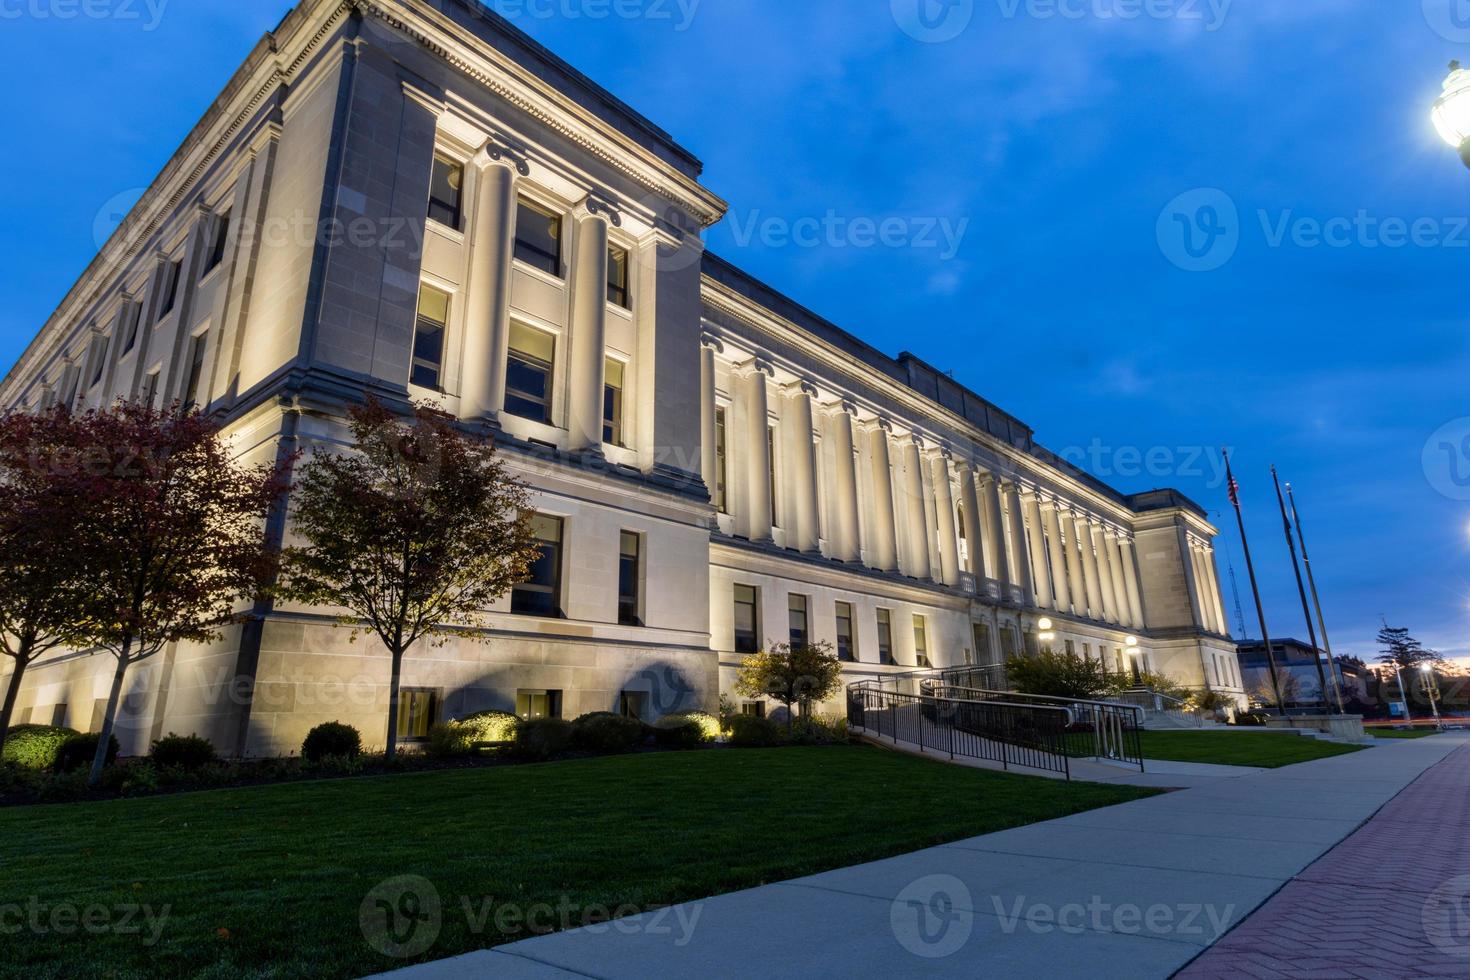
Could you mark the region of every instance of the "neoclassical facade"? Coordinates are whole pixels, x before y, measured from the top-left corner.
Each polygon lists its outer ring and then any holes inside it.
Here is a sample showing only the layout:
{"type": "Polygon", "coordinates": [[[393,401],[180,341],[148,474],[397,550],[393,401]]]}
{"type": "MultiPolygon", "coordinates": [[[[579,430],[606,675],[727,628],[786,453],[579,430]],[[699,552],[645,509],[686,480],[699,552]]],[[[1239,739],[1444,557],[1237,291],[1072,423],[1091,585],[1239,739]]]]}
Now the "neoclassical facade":
{"type": "MultiPolygon", "coordinates": [[[[406,662],[403,735],[415,738],[433,721],[487,708],[568,716],[605,709],[644,716],[715,706],[745,654],[774,641],[826,639],[840,651],[852,680],[925,666],[990,665],[1049,646],[1101,660],[1111,672],[1162,672],[1186,684],[1241,695],[1205,511],[1172,490],[1125,496],[1046,451],[1023,423],[909,354],[890,358],[704,250],[701,235],[727,208],[702,182],[702,164],[668,135],[473,0],[304,0],[259,44],[0,385],[6,408],[99,407],[121,398],[190,402],[216,415],[244,460],[346,447],[345,409],[369,393],[394,406],[430,400],[496,442],[533,491],[542,556],[532,579],[490,609],[483,637],[415,651],[406,662]]],[[[211,645],[176,645],[132,673],[120,734],[129,752],[168,731],[204,733],[226,752],[291,753],[312,724],[342,719],[374,735],[384,718],[388,661],[367,638],[353,643],[330,609],[264,605],[211,645]]],[[[105,655],[69,650],[31,669],[17,720],[93,726],[111,674],[105,655]]]]}

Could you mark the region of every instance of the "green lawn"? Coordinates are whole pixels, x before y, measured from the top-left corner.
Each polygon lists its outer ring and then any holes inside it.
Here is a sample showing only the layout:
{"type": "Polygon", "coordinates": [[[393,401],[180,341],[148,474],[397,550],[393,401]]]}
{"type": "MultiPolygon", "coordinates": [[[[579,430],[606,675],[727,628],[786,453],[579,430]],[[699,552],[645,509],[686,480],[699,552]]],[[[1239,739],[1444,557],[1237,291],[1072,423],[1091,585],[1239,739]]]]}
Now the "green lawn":
{"type": "Polygon", "coordinates": [[[1147,731],[1142,733],[1142,755],[1146,759],[1274,768],[1359,751],[1362,746],[1325,742],[1288,733],[1202,731],[1198,732],[1181,731],[1177,732],[1147,731]]]}
{"type": "Polygon", "coordinates": [[[1401,730],[1397,729],[1371,728],[1367,732],[1375,738],[1396,739],[1414,739],[1427,737],[1440,733],[1434,728],[1418,728],[1401,730]]]}
{"type": "MultiPolygon", "coordinates": [[[[43,928],[0,932],[0,975],[34,978],[88,976],[353,977],[527,937],[516,916],[535,915],[540,923],[583,924],[584,910],[628,911],[698,898],[856,863],[1150,795],[1148,790],[1015,776],[917,759],[868,746],[766,750],[728,750],[624,756],[542,765],[366,778],[0,811],[0,928],[6,909],[38,907],[43,928]],[[360,908],[376,909],[375,885],[404,874],[429,880],[442,908],[436,943],[414,957],[393,960],[365,940],[360,908]],[[128,906],[170,910],[154,945],[138,934],[93,935],[46,926],[55,909],[128,906]]],[[[389,903],[407,916],[428,908],[389,894],[389,903]]],[[[399,939],[434,935],[409,929],[399,939]]]]}

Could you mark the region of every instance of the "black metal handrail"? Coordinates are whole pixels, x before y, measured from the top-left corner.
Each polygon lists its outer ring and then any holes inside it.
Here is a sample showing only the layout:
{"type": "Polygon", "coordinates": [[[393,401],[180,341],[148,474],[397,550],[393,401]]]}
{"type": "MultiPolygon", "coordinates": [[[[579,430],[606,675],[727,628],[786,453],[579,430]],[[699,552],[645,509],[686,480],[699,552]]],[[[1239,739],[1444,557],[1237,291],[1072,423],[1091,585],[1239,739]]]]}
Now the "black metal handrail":
{"type": "Polygon", "coordinates": [[[970,700],[1065,708],[1069,715],[1067,734],[1068,753],[1074,757],[1088,757],[1135,765],[1143,772],[1141,729],[1144,712],[1140,707],[1115,702],[1051,697],[960,687],[940,682],[921,682],[936,697],[955,700],[970,700]]]}
{"type": "Polygon", "coordinates": [[[952,758],[963,757],[999,763],[1007,770],[1014,766],[1060,773],[1070,779],[1068,729],[1073,719],[1066,708],[982,700],[960,700],[919,693],[912,694],[885,689],[882,681],[863,681],[848,687],[848,724],[882,738],[948,753],[952,758]]]}

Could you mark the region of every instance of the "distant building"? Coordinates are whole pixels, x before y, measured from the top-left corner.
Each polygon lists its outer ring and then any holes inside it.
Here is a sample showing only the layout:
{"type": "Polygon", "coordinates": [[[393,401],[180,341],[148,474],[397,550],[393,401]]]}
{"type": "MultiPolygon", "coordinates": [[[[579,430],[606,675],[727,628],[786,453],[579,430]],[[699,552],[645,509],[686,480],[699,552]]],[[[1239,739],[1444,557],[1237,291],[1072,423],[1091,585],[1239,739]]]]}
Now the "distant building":
{"type": "MultiPolygon", "coordinates": [[[[1336,700],[1331,688],[1331,674],[1327,674],[1329,689],[1324,699],[1321,689],[1321,679],[1317,667],[1317,651],[1308,643],[1293,638],[1272,639],[1271,643],[1288,706],[1298,704],[1307,705],[1336,700]]],[[[1265,643],[1259,640],[1245,640],[1236,644],[1239,668],[1244,689],[1252,696],[1272,689],[1265,643]]],[[[1325,653],[1322,657],[1323,670],[1335,671],[1344,701],[1367,700],[1370,673],[1364,668],[1337,659],[1329,669],[1325,653]]]]}

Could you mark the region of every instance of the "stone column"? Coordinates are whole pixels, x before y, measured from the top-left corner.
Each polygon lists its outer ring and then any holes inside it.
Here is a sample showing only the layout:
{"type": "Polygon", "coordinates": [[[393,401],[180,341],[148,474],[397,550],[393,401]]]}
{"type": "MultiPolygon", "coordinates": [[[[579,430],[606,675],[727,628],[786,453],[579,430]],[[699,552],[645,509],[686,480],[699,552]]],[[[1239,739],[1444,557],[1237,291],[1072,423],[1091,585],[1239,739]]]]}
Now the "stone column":
{"type": "Polygon", "coordinates": [[[986,563],[982,530],[983,515],[973,467],[967,461],[959,466],[960,486],[960,502],[965,514],[966,543],[970,561],[970,570],[976,580],[976,593],[982,592],[982,584],[989,574],[986,563]]]}
{"type": "Polygon", "coordinates": [[[932,572],[930,561],[929,548],[925,510],[921,455],[922,441],[920,436],[912,435],[904,441],[904,463],[905,489],[903,507],[907,530],[907,566],[904,570],[905,574],[918,579],[929,579],[932,572]]]}
{"type": "Polygon", "coordinates": [[[1123,560],[1125,583],[1131,619],[1135,628],[1142,629],[1146,627],[1137,567],[1134,552],[1133,539],[1120,537],[1120,550],[1123,560]]]}
{"type": "Polygon", "coordinates": [[[601,449],[603,435],[607,313],[608,209],[590,197],[574,210],[571,291],[569,395],[568,436],[571,451],[601,449]]]}
{"type": "Polygon", "coordinates": [[[715,498],[718,472],[716,421],[717,406],[716,353],[723,352],[723,345],[719,340],[705,334],[701,339],[701,474],[713,502],[715,498]]]}
{"type": "Polygon", "coordinates": [[[861,557],[860,515],[858,496],[858,485],[852,425],[856,407],[849,402],[840,402],[826,415],[827,435],[832,443],[835,465],[833,512],[832,556],[837,560],[849,563],[859,561],[861,557]]]}
{"type": "Polygon", "coordinates": [[[1093,549],[1092,530],[1091,520],[1087,516],[1077,515],[1075,525],[1082,558],[1082,565],[1089,611],[1089,618],[1100,621],[1104,620],[1105,614],[1103,605],[1097,557],[1093,549]]]}
{"type": "Polygon", "coordinates": [[[873,503],[872,526],[874,534],[869,556],[874,568],[885,571],[897,570],[896,521],[889,439],[891,425],[887,420],[879,418],[868,424],[867,432],[873,489],[873,503]]]}
{"type": "Polygon", "coordinates": [[[1197,625],[1206,630],[1211,628],[1212,611],[1207,598],[1200,549],[1195,539],[1191,536],[1185,536],[1189,552],[1190,572],[1197,625]]]}
{"type": "Polygon", "coordinates": [[[948,449],[941,448],[930,456],[931,475],[934,491],[942,583],[956,587],[961,579],[958,558],[958,533],[955,525],[953,492],[950,477],[950,462],[952,455],[948,449]]]}
{"type": "Polygon", "coordinates": [[[1048,569],[1048,563],[1038,496],[1034,490],[1028,489],[1023,496],[1022,504],[1025,509],[1026,521],[1029,525],[1030,558],[1036,605],[1043,609],[1055,609],[1054,594],[1048,569]]]}
{"type": "Polygon", "coordinates": [[[769,364],[759,359],[752,359],[739,373],[744,391],[746,428],[746,513],[743,520],[749,541],[769,542],[771,538],[773,507],[770,484],[771,461],[768,427],[769,413],[766,382],[775,373],[769,364]]]}
{"type": "Polygon", "coordinates": [[[788,499],[794,500],[791,534],[786,538],[786,545],[808,554],[820,552],[820,526],[817,481],[816,445],[813,427],[812,397],[817,393],[813,384],[804,381],[792,384],[785,389],[785,416],[788,449],[784,456],[792,462],[789,478],[791,492],[788,499]]]}
{"type": "Polygon", "coordinates": [[[1039,507],[1046,534],[1053,575],[1053,608],[1062,613],[1071,613],[1071,596],[1068,579],[1068,571],[1059,524],[1056,504],[1054,500],[1046,499],[1040,501],[1039,507]]]}
{"type": "Polygon", "coordinates": [[[1116,603],[1111,556],[1108,547],[1107,531],[1101,526],[1093,523],[1091,533],[1099,571],[1099,581],[1104,621],[1115,624],[1120,622],[1116,603]]]}
{"type": "Polygon", "coordinates": [[[1019,590],[1021,602],[1028,604],[1031,596],[1031,572],[1029,566],[1024,519],[1022,515],[1018,483],[1008,482],[1004,488],[1004,492],[1011,537],[1011,551],[1008,556],[1011,570],[1011,585],[1019,590]]]}
{"type": "Polygon", "coordinates": [[[1003,516],[1000,495],[1000,485],[997,477],[992,472],[981,475],[981,484],[986,550],[985,555],[988,574],[998,585],[1004,594],[1005,587],[1011,580],[1011,576],[1003,527],[1003,516]]]}
{"type": "Polygon", "coordinates": [[[1080,538],[1077,532],[1078,511],[1074,508],[1070,508],[1063,512],[1059,510],[1059,516],[1067,539],[1066,546],[1069,559],[1069,587],[1074,614],[1082,618],[1088,618],[1089,612],[1083,565],[1083,556],[1080,538]]]}
{"type": "Polygon", "coordinates": [[[460,390],[461,417],[470,421],[496,416],[504,406],[506,361],[508,352],[510,287],[516,212],[516,166],[495,147],[487,143],[472,159],[475,177],[472,219],[469,240],[470,262],[467,280],[460,390]]]}
{"type": "Polygon", "coordinates": [[[1111,571],[1111,583],[1118,623],[1132,628],[1133,624],[1130,615],[1125,580],[1125,567],[1122,560],[1118,532],[1110,529],[1105,532],[1105,539],[1111,571]]]}
{"type": "Polygon", "coordinates": [[[1230,632],[1228,618],[1225,612],[1223,596],[1221,590],[1218,575],[1218,569],[1214,549],[1208,547],[1203,554],[1210,594],[1215,610],[1218,634],[1229,636],[1230,632]]]}

